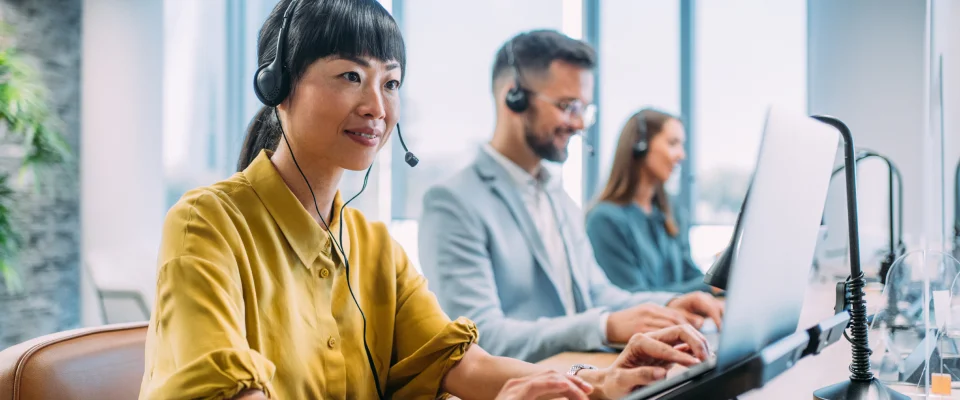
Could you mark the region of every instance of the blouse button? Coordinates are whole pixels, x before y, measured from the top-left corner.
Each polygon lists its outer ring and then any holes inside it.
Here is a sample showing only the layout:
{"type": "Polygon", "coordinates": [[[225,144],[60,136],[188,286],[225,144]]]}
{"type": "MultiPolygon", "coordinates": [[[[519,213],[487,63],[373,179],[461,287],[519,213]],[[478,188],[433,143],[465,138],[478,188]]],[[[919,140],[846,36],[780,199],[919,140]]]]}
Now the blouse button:
{"type": "Polygon", "coordinates": [[[332,337],[330,337],[327,343],[329,348],[333,349],[335,347],[336,343],[336,339],[332,337]]]}
{"type": "Polygon", "coordinates": [[[324,268],[320,270],[320,277],[323,278],[327,278],[329,275],[329,270],[326,268],[324,268]]]}

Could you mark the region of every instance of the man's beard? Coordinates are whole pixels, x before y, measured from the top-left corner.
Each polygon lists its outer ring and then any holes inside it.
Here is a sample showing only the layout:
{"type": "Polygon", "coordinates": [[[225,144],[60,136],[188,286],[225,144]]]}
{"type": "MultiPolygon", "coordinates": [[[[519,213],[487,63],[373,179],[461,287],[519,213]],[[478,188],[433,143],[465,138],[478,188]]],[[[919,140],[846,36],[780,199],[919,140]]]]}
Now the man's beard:
{"type": "Polygon", "coordinates": [[[534,129],[531,122],[527,119],[524,125],[524,132],[525,140],[530,149],[540,158],[551,162],[562,163],[566,161],[569,155],[566,145],[559,149],[554,143],[556,135],[562,132],[558,130],[547,135],[538,135],[534,129]]]}

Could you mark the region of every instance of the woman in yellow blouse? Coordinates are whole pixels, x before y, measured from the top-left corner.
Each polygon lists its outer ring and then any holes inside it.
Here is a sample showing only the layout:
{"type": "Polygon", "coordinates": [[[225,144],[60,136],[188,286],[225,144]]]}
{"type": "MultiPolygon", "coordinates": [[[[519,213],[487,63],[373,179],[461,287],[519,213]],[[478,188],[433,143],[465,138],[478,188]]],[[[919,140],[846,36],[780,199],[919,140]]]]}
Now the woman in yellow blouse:
{"type": "Polygon", "coordinates": [[[224,181],[189,192],[167,213],[158,263],[157,303],[149,327],[140,399],[371,399],[375,398],[426,399],[449,393],[464,399],[519,399],[545,396],[575,399],[620,397],[632,388],[662,378],[670,363],[692,365],[708,357],[706,340],[688,325],[634,337],[615,365],[607,369],[574,368],[565,376],[522,361],[490,356],[475,344],[479,333],[467,319],[450,320],[383,224],[367,221],[359,211],[346,207],[337,189],[344,170],[367,170],[397,124],[405,58],[404,41],[392,17],[374,0],[281,0],[263,25],[257,50],[261,66],[254,85],[258,96],[266,105],[252,121],[236,175],[224,181]]]}

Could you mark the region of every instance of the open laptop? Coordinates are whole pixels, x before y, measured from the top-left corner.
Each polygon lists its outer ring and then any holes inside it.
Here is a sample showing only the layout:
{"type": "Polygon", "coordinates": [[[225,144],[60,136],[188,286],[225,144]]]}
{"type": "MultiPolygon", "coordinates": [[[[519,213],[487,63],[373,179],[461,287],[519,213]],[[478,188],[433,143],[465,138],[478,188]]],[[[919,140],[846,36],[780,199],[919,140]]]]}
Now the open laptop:
{"type": "Polygon", "coordinates": [[[655,396],[711,371],[723,371],[772,343],[794,333],[797,329],[810,269],[812,264],[831,175],[839,143],[839,134],[834,128],[799,113],[794,113],[772,106],[768,111],[756,168],[737,222],[732,243],[732,264],[726,292],[726,309],[715,357],[664,380],[637,390],[627,399],[643,399],[655,396]]]}

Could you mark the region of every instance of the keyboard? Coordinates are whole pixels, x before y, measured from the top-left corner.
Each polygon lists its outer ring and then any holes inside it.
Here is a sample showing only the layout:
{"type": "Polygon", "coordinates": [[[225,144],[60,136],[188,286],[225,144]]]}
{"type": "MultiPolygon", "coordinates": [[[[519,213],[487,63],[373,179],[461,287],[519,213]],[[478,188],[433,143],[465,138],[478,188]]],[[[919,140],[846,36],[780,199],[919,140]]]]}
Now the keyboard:
{"type": "Polygon", "coordinates": [[[692,366],[673,376],[668,375],[665,379],[639,389],[630,394],[629,399],[644,399],[659,394],[688,381],[698,376],[711,371],[716,368],[716,355],[713,355],[702,363],[692,366]]]}

